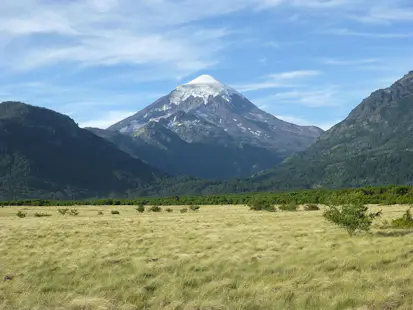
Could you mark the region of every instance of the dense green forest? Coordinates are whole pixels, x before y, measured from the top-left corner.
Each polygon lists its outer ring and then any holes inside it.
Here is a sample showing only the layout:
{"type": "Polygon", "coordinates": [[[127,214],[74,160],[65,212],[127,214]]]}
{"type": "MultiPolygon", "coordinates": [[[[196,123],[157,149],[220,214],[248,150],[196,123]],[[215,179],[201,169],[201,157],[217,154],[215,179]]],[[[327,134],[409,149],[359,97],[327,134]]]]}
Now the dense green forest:
{"type": "Polygon", "coordinates": [[[285,204],[289,203],[306,204],[329,204],[332,200],[336,203],[340,201],[344,203],[350,197],[356,197],[366,204],[381,204],[385,205],[398,204],[413,204],[413,186],[393,186],[372,187],[332,190],[323,189],[286,192],[264,192],[258,193],[236,194],[186,196],[144,197],[133,199],[106,199],[67,201],[39,200],[24,200],[6,201],[0,202],[2,206],[64,206],[87,205],[159,205],[219,205],[246,204],[254,200],[265,201],[274,204],[285,204]]]}

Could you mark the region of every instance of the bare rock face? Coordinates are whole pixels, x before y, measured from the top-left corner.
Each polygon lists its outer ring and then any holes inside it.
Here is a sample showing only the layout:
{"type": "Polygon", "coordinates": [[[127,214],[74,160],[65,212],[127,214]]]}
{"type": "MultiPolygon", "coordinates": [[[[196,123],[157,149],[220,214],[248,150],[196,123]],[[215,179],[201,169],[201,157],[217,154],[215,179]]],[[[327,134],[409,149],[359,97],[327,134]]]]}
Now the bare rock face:
{"type": "Polygon", "coordinates": [[[208,75],[203,75],[188,83],[179,86],[169,94],[159,99],[144,109],[132,116],[108,128],[108,131],[115,132],[131,137],[141,147],[131,154],[160,169],[173,174],[212,178],[226,178],[246,176],[263,169],[274,166],[293,153],[304,150],[314,143],[322,132],[320,128],[309,126],[299,126],[285,122],[261,110],[241,94],[232,88],[225,85],[208,75]],[[153,155],[156,149],[161,150],[163,160],[155,159],[153,155]],[[185,168],[181,168],[180,158],[191,158],[185,164],[185,168]],[[186,152],[186,155],[179,153],[186,152]]]}

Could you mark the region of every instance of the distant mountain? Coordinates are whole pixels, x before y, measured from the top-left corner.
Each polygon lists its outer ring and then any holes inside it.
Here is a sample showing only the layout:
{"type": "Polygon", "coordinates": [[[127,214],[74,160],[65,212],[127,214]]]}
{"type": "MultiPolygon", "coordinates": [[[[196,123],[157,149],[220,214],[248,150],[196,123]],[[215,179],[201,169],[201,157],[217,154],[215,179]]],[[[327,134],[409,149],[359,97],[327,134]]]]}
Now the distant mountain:
{"type": "Polygon", "coordinates": [[[281,165],[271,170],[255,175],[253,179],[256,182],[263,182],[267,184],[266,189],[334,187],[351,187],[371,185],[402,184],[413,184],[413,70],[388,88],[375,91],[350,113],[346,119],[323,134],[316,143],[307,150],[297,154],[288,159],[281,165]]]}
{"type": "Polygon", "coordinates": [[[210,76],[204,75],[188,83],[179,86],[169,94],[159,99],[152,104],[136,114],[108,128],[107,132],[93,129],[89,130],[111,141],[121,149],[155,167],[169,173],[177,175],[187,175],[205,178],[224,179],[251,175],[251,174],[274,166],[295,152],[304,150],[316,141],[322,130],[311,126],[299,126],[285,122],[261,110],[234,89],[224,85],[210,76]],[[131,137],[127,141],[115,132],[131,137]]]}
{"type": "Polygon", "coordinates": [[[111,196],[111,194],[119,196],[126,190],[138,190],[155,181],[164,174],[123,152],[107,141],[77,126],[73,120],[66,116],[47,109],[32,106],[18,102],[2,102],[0,106],[0,199],[40,198],[57,199],[111,196]]]}

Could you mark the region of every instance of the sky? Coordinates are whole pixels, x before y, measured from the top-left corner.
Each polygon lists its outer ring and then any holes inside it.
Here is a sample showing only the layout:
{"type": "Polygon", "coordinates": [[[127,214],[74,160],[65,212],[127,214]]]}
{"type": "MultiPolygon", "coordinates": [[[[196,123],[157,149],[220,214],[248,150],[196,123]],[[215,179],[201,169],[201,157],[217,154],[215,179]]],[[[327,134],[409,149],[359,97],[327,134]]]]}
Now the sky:
{"type": "Polygon", "coordinates": [[[301,125],[314,125],[327,129],[345,118],[355,106],[377,89],[387,87],[413,69],[413,0],[172,0],[0,0],[0,101],[12,100],[49,108],[70,116],[81,126],[105,128],[142,109],[178,86],[191,80],[202,74],[208,74],[236,89],[260,108],[284,120],[301,125]]]}

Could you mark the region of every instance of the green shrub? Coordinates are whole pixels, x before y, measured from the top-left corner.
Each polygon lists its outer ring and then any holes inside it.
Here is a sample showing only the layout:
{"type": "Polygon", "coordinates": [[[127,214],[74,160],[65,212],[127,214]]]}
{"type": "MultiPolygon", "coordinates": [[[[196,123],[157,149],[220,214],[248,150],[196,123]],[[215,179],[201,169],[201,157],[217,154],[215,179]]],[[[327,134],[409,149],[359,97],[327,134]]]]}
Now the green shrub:
{"type": "Polygon", "coordinates": [[[352,203],[348,203],[342,206],[330,206],[325,210],[323,215],[326,220],[346,230],[349,235],[353,236],[356,231],[369,231],[372,224],[373,220],[381,215],[381,211],[376,213],[367,213],[368,209],[365,205],[358,201],[352,203]]]}
{"type": "Polygon", "coordinates": [[[72,216],[76,216],[80,214],[79,213],[77,209],[70,209],[68,213],[68,214],[72,216]]]}
{"type": "Polygon", "coordinates": [[[314,204],[309,204],[305,206],[304,205],[304,210],[307,211],[316,211],[321,209],[316,205],[314,204]]]}
{"type": "Polygon", "coordinates": [[[194,211],[199,211],[200,207],[201,206],[194,205],[190,205],[189,209],[191,209],[189,210],[196,212],[194,211]]]}
{"type": "Polygon", "coordinates": [[[275,212],[276,210],[274,206],[268,202],[264,200],[253,200],[248,203],[250,210],[257,211],[264,211],[275,212]]]}
{"type": "Polygon", "coordinates": [[[120,212],[116,210],[112,210],[111,213],[113,215],[119,215],[120,213],[120,212]]]}
{"type": "Polygon", "coordinates": [[[26,213],[22,211],[18,211],[16,215],[20,218],[25,218],[26,217],[26,213]]]}
{"type": "Polygon", "coordinates": [[[173,209],[169,208],[168,209],[167,207],[166,212],[171,213],[173,212],[173,209]]]}
{"type": "Polygon", "coordinates": [[[279,207],[280,210],[284,211],[288,211],[293,212],[298,210],[298,205],[293,203],[289,203],[291,204],[284,204],[279,207]]]}
{"type": "Polygon", "coordinates": [[[137,212],[143,213],[145,210],[145,206],[142,204],[140,204],[136,209],[137,212]]]}
{"type": "Polygon", "coordinates": [[[188,212],[188,209],[186,208],[182,208],[181,210],[180,208],[180,213],[184,213],[188,212]]]}
{"type": "Polygon", "coordinates": [[[159,206],[156,205],[152,206],[149,210],[149,211],[154,212],[161,212],[162,210],[163,209],[159,206]]]}
{"type": "Polygon", "coordinates": [[[34,216],[37,217],[50,217],[51,215],[52,214],[42,213],[35,213],[34,216]]]}
{"type": "Polygon", "coordinates": [[[61,215],[65,215],[69,210],[68,208],[63,208],[65,209],[58,209],[58,211],[61,215]]]}
{"type": "Polygon", "coordinates": [[[399,218],[392,220],[391,226],[394,228],[400,228],[398,229],[409,228],[413,228],[413,218],[410,211],[411,209],[410,207],[403,215],[401,218],[399,218]]]}
{"type": "Polygon", "coordinates": [[[102,211],[98,211],[98,215],[103,215],[104,213],[102,211]]]}

